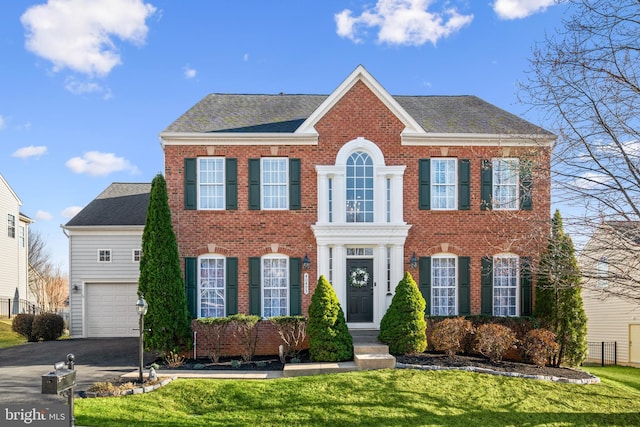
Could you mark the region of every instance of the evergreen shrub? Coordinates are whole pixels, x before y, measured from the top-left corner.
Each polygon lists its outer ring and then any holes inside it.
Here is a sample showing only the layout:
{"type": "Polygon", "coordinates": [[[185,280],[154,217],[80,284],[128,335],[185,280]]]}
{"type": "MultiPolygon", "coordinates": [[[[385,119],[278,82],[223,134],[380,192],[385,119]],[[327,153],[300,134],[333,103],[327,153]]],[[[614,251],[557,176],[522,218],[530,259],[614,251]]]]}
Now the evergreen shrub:
{"type": "Polygon", "coordinates": [[[43,313],[45,314],[36,315],[33,321],[32,329],[32,333],[36,338],[37,340],[50,341],[56,340],[61,337],[64,331],[64,319],[59,315],[52,313],[43,313]]]}
{"type": "Polygon", "coordinates": [[[35,316],[34,314],[23,313],[15,316],[12,323],[12,330],[26,338],[30,342],[34,342],[39,341],[37,337],[33,335],[33,323],[35,316]]]}

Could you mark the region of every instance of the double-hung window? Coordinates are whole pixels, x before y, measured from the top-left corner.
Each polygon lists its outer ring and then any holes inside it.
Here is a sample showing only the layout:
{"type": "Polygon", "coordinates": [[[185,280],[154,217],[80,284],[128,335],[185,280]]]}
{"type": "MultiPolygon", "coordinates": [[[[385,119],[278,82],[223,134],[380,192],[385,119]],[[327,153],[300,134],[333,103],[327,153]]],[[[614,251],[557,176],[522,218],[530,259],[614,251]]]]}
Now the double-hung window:
{"type": "Polygon", "coordinates": [[[226,276],[225,269],[225,258],[217,256],[207,256],[199,258],[198,280],[199,286],[198,313],[198,317],[225,317],[225,280],[226,276]]]}
{"type": "Polygon", "coordinates": [[[198,205],[199,209],[208,210],[221,210],[225,208],[225,172],[224,167],[225,163],[224,158],[218,158],[204,157],[198,159],[198,205]]]}
{"type": "Polygon", "coordinates": [[[276,316],[284,316],[288,315],[289,309],[289,259],[284,256],[266,256],[262,258],[262,297],[263,317],[268,318],[276,316]]]}
{"type": "Polygon", "coordinates": [[[597,288],[604,288],[608,286],[609,264],[607,256],[603,256],[598,259],[597,264],[597,280],[596,284],[597,288]]]}
{"type": "Polygon", "coordinates": [[[457,197],[456,193],[457,183],[457,159],[431,159],[431,209],[438,210],[457,209],[457,197]]]}
{"type": "Polygon", "coordinates": [[[451,316],[457,314],[457,273],[457,258],[453,256],[434,256],[432,259],[431,274],[432,272],[431,291],[431,315],[438,316],[451,316]]]}
{"type": "Polygon", "coordinates": [[[15,220],[15,216],[11,214],[8,214],[8,237],[13,238],[15,238],[15,226],[16,228],[15,220]]]}
{"type": "Polygon", "coordinates": [[[267,210],[284,210],[289,208],[288,191],[288,158],[263,158],[261,164],[261,179],[262,209],[267,210]]]}
{"type": "Polygon", "coordinates": [[[519,197],[519,164],[518,159],[510,158],[503,158],[499,159],[493,159],[492,164],[493,175],[492,202],[492,206],[494,210],[514,210],[518,209],[520,200],[519,197]]]}
{"type": "Polygon", "coordinates": [[[493,316],[517,316],[518,304],[519,264],[519,259],[517,256],[505,255],[500,256],[495,256],[493,260],[493,316]]]}

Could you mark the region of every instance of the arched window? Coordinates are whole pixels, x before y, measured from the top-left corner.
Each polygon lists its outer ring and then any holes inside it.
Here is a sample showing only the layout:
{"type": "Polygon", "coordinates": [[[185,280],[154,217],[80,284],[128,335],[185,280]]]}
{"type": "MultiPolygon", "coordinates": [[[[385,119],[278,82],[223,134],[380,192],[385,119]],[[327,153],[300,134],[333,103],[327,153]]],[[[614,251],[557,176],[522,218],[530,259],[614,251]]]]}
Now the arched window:
{"type": "Polygon", "coordinates": [[[350,223],[359,222],[373,222],[374,200],[374,171],[373,162],[370,156],[366,152],[358,151],[350,155],[346,164],[346,222],[350,223]]]}

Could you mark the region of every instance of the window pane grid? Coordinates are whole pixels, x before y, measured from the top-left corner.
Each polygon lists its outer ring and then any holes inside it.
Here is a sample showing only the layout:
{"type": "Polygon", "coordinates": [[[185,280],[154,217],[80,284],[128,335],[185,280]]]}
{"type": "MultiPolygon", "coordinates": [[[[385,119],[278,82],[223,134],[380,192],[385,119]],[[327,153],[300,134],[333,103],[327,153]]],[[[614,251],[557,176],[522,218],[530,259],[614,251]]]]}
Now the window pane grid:
{"type": "Polygon", "coordinates": [[[518,258],[514,257],[494,257],[493,310],[495,316],[517,316],[517,290],[519,279],[519,265],[518,258]]]}
{"type": "Polygon", "coordinates": [[[222,158],[201,158],[199,161],[199,203],[201,209],[224,209],[224,163],[222,158]]]}
{"type": "Polygon", "coordinates": [[[363,152],[356,152],[348,158],[346,168],[346,222],[373,222],[374,196],[373,163],[371,157],[367,154],[363,152]]]}
{"type": "Polygon", "coordinates": [[[456,263],[456,258],[452,257],[434,257],[432,260],[432,289],[431,314],[447,316],[456,314],[456,274],[457,270],[456,263]]]}
{"type": "Polygon", "coordinates": [[[263,258],[263,281],[262,285],[263,299],[263,316],[267,318],[275,316],[286,316],[288,313],[288,260],[285,258],[263,258]]]}
{"type": "Polygon", "coordinates": [[[262,159],[262,189],[263,209],[288,209],[288,188],[287,165],[287,159],[262,159]]]}
{"type": "Polygon", "coordinates": [[[519,194],[518,196],[519,172],[518,159],[493,159],[493,198],[492,203],[494,209],[514,210],[518,208],[519,194]]]}
{"type": "Polygon", "coordinates": [[[225,265],[223,258],[202,258],[200,261],[200,282],[200,317],[225,317],[225,265]]]}
{"type": "Polygon", "coordinates": [[[456,165],[457,163],[455,159],[432,159],[431,164],[431,201],[432,209],[456,209],[456,165]]]}

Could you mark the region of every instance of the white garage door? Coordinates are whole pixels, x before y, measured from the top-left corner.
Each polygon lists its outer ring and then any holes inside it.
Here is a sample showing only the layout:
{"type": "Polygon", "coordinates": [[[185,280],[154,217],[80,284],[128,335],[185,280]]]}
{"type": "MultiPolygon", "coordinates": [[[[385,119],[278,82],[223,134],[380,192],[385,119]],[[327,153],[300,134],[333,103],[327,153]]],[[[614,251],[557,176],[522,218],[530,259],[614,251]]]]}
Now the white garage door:
{"type": "Polygon", "coordinates": [[[135,306],[138,299],[137,294],[137,283],[94,284],[90,283],[86,285],[86,306],[85,310],[87,331],[87,337],[117,337],[138,336],[138,317],[135,306]]]}

